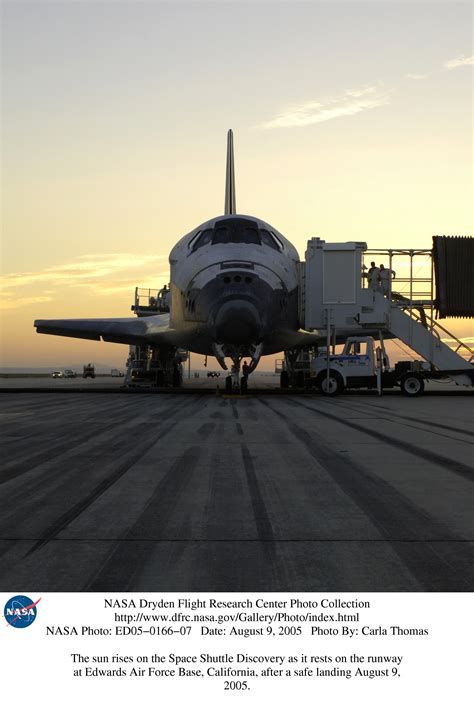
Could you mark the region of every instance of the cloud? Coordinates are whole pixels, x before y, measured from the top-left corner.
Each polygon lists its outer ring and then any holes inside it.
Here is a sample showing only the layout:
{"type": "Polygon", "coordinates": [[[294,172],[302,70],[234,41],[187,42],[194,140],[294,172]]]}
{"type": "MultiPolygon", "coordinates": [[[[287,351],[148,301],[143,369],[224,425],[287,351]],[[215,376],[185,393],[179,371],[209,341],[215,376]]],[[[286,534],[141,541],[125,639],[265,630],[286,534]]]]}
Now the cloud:
{"type": "Polygon", "coordinates": [[[444,65],[445,68],[452,69],[459,67],[464,66],[474,65],[474,56],[466,57],[463,56],[447,61],[444,65]]]}
{"type": "Polygon", "coordinates": [[[262,129],[286,128],[291,127],[304,127],[309,125],[334,119],[340,117],[355,115],[363,111],[386,105],[390,103],[390,96],[388,91],[380,92],[381,84],[375,84],[345,91],[341,96],[326,98],[320,101],[308,101],[289,108],[278,114],[272,119],[260,125],[262,129]]]}
{"type": "Polygon", "coordinates": [[[41,303],[48,302],[52,300],[52,298],[47,296],[27,297],[19,298],[13,298],[9,296],[4,296],[6,297],[0,298],[0,310],[5,310],[14,309],[25,306],[35,304],[41,303]]]}
{"type": "Polygon", "coordinates": [[[407,75],[406,73],[406,78],[408,78],[412,80],[421,80],[425,79],[430,75],[428,74],[412,73],[408,73],[407,75]]]}
{"type": "Polygon", "coordinates": [[[87,289],[97,295],[112,295],[129,291],[131,296],[136,285],[144,286],[143,279],[147,281],[146,287],[159,287],[160,279],[168,277],[169,271],[157,266],[168,258],[164,255],[153,255],[120,253],[81,256],[70,262],[50,267],[37,271],[18,272],[5,275],[0,280],[0,309],[12,309],[26,305],[51,301],[58,292],[65,288],[87,289]],[[24,287],[29,287],[29,295],[23,296],[24,287]],[[135,275],[130,276],[131,270],[140,269],[135,275]]]}
{"type": "MultiPolygon", "coordinates": [[[[365,95],[372,94],[376,93],[379,86],[375,85],[370,86],[366,86],[362,88],[349,90],[344,93],[344,96],[347,96],[357,98],[361,97],[365,95]]],[[[337,99],[329,99],[332,100],[338,100],[337,99]]]]}
{"type": "Polygon", "coordinates": [[[167,258],[163,255],[142,255],[122,253],[107,255],[87,255],[79,257],[72,262],[51,267],[35,272],[25,272],[8,274],[2,277],[1,284],[3,289],[39,283],[51,284],[86,285],[92,284],[100,285],[99,279],[133,268],[144,267],[167,258]]]}
{"type": "MultiPolygon", "coordinates": [[[[467,345],[472,346],[474,345],[474,337],[470,336],[465,336],[467,337],[460,337],[459,340],[460,341],[467,345]]],[[[458,341],[454,339],[450,338],[441,338],[441,341],[448,345],[448,346],[457,347],[458,343],[458,341]]]]}

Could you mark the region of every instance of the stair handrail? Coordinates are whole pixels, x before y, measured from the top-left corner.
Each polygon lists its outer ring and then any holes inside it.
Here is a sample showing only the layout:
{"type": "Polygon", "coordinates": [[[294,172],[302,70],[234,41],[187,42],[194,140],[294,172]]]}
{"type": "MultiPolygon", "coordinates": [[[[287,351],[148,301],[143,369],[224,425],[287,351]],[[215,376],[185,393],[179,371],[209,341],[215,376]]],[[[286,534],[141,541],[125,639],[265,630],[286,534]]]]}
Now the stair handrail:
{"type": "MultiPolygon", "coordinates": [[[[457,348],[452,350],[457,354],[461,348],[465,349],[470,355],[469,362],[474,358],[474,349],[460,339],[454,334],[440,323],[424,310],[423,310],[427,323],[429,320],[429,329],[437,336],[440,341],[442,341],[439,331],[440,330],[446,334],[448,340],[457,344],[457,348]]],[[[415,317],[422,325],[428,328],[423,321],[419,308],[413,307],[409,308],[413,313],[417,313],[418,317],[415,317]]]]}

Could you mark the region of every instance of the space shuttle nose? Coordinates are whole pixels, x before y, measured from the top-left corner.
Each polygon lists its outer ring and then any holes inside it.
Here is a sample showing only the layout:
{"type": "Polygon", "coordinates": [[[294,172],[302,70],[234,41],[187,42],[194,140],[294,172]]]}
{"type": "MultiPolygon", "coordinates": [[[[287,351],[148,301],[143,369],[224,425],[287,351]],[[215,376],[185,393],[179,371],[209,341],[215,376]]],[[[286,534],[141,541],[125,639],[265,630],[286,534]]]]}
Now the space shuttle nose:
{"type": "Polygon", "coordinates": [[[215,324],[217,336],[217,340],[221,343],[234,344],[238,345],[258,342],[262,335],[262,321],[259,313],[255,305],[247,301],[239,300],[233,300],[225,303],[220,308],[215,319],[215,324]]]}

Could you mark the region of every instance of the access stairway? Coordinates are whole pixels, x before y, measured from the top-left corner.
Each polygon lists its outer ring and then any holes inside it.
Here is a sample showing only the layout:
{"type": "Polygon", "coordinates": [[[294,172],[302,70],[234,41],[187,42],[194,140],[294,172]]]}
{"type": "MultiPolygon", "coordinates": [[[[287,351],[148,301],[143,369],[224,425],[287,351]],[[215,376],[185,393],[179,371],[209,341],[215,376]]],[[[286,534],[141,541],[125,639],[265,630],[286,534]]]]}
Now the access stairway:
{"type": "MultiPolygon", "coordinates": [[[[387,314],[385,331],[397,338],[403,342],[437,369],[451,375],[456,382],[462,385],[472,385],[472,377],[474,373],[474,365],[465,359],[442,340],[436,330],[435,322],[430,318],[426,327],[420,317],[415,317],[397,307],[384,298],[387,314]]],[[[375,294],[383,298],[381,293],[375,294]]]]}
{"type": "MultiPolygon", "coordinates": [[[[440,325],[421,307],[412,307],[408,299],[402,305],[396,301],[391,302],[382,292],[365,289],[360,289],[360,296],[361,303],[360,311],[353,317],[360,331],[374,335],[379,334],[386,338],[396,338],[404,343],[431,365],[433,369],[441,372],[450,377],[459,385],[472,386],[474,378],[474,365],[454,350],[441,339],[438,328],[444,332],[458,344],[458,350],[463,346],[472,357],[474,351],[453,336],[445,328],[440,325]]],[[[356,329],[352,326],[352,334],[358,333],[356,329]]]]}

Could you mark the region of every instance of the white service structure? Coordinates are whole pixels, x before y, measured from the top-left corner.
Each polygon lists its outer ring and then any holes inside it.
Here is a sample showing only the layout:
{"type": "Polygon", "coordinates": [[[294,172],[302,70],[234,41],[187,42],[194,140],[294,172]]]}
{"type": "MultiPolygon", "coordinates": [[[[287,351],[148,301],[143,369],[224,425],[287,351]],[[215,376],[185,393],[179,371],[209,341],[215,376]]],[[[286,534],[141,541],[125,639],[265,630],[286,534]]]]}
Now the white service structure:
{"type": "Polygon", "coordinates": [[[367,248],[366,242],[328,243],[319,238],[313,238],[308,241],[305,261],[301,266],[300,295],[300,321],[303,328],[310,332],[318,332],[327,337],[327,346],[347,336],[357,334],[398,338],[438,370],[445,372],[459,385],[472,386],[473,365],[441,340],[432,316],[414,314],[418,306],[416,302],[400,296],[393,298],[391,288],[385,296],[381,289],[373,290],[364,286],[363,255],[367,248]]]}

